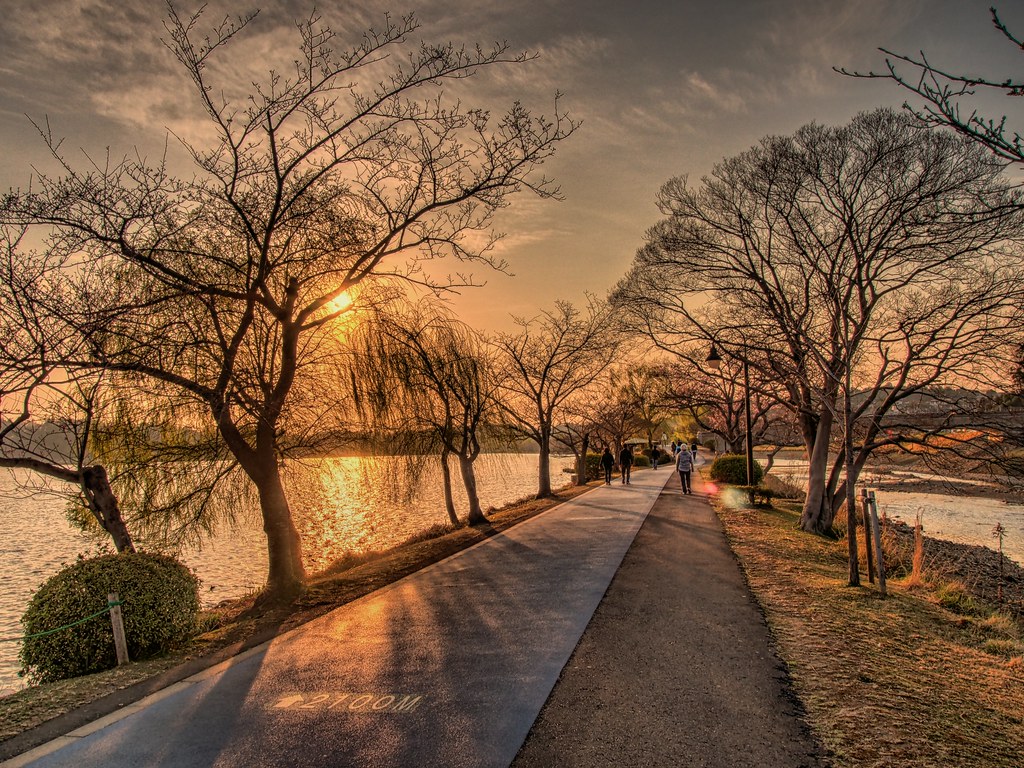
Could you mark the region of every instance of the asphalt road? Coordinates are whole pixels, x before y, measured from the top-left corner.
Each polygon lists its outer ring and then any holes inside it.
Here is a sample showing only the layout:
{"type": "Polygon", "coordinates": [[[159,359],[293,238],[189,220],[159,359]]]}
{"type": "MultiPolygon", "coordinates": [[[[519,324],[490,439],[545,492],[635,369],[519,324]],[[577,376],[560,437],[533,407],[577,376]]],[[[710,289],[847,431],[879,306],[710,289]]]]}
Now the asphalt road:
{"type": "Polygon", "coordinates": [[[602,486],[270,642],[3,764],[88,767],[369,766],[507,766],[512,762],[665,482],[675,473],[638,470],[631,485],[602,486]]]}
{"type": "Polygon", "coordinates": [[[788,678],[774,651],[763,615],[751,597],[720,524],[706,500],[703,482],[697,477],[693,495],[684,496],[675,477],[651,511],[515,762],[512,768],[601,767],[810,768],[825,764],[819,748],[803,723],[799,708],[789,691],[788,678]]]}

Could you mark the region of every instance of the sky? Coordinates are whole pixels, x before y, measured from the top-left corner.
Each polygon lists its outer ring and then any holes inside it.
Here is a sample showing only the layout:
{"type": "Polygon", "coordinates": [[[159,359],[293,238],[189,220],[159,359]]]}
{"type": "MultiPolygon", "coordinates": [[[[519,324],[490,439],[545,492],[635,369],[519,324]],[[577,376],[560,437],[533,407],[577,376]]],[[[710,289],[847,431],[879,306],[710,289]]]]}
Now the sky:
{"type": "MultiPolygon", "coordinates": [[[[354,40],[389,11],[394,16],[414,12],[421,25],[416,36],[429,42],[490,43],[499,39],[538,56],[529,63],[476,78],[463,96],[467,104],[508,105],[517,99],[536,112],[551,115],[556,92],[561,93],[560,106],[583,123],[542,169],[561,186],[562,201],[516,196],[496,224],[506,235],[497,252],[513,274],[474,273],[485,284],[451,299],[461,317],[484,330],[508,329],[511,314],[528,317],[562,299],[581,304],[588,292],[602,297],[628,269],[646,229],[657,221],[656,192],[673,175],[697,181],[718,162],[745,150],[769,134],[790,134],[808,122],[842,125],[858,112],[881,106],[900,107],[910,95],[889,81],[852,79],[836,73],[834,67],[865,71],[884,67],[880,46],[911,55],[923,49],[934,63],[954,71],[1005,77],[1024,73],[1024,57],[993,28],[988,11],[991,0],[830,0],[495,0],[487,4],[470,0],[320,0],[318,9],[342,40],[354,40]]],[[[0,190],[26,186],[34,169],[53,171],[34,122],[63,138],[73,157],[101,161],[108,147],[114,158],[136,151],[151,158],[161,155],[170,131],[192,138],[202,136],[200,117],[176,62],[160,42],[167,8],[156,0],[3,0],[0,28],[0,190]]],[[[232,64],[221,74],[244,85],[276,63],[286,66],[297,46],[294,21],[309,16],[314,4],[295,0],[265,0],[258,16],[230,52],[232,64]]],[[[260,8],[247,0],[210,0],[201,25],[260,8]]],[[[1024,36],[1024,7],[1007,2],[999,10],[1011,29],[1024,36]]],[[[994,106],[1014,119],[1020,100],[1002,100],[994,106]]],[[[187,14],[200,6],[175,0],[176,7],[187,14]]]]}

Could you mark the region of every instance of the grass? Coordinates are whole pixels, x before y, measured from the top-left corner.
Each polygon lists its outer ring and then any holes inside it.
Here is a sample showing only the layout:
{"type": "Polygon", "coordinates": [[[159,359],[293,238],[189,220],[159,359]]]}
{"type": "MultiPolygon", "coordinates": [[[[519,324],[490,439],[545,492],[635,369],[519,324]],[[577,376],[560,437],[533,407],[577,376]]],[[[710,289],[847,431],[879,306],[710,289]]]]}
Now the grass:
{"type": "Polygon", "coordinates": [[[846,543],[809,535],[798,530],[798,508],[782,504],[774,510],[717,509],[726,532],[776,638],[780,655],[790,669],[795,691],[803,701],[811,727],[834,758],[836,765],[863,768],[956,766],[966,768],[1019,768],[1024,754],[1024,652],[1018,623],[967,596],[960,584],[926,582],[911,591],[898,579],[888,581],[889,597],[883,600],[873,586],[846,587],[846,543]]]}
{"type": "Polygon", "coordinates": [[[170,672],[181,664],[198,659],[209,659],[211,663],[264,641],[274,634],[287,631],[453,554],[588,490],[593,486],[564,488],[551,498],[520,500],[499,510],[488,510],[488,524],[471,528],[442,525],[429,529],[388,550],[348,555],[310,578],[304,593],[289,604],[258,612],[253,608],[258,594],[254,593],[212,611],[204,611],[200,618],[201,625],[209,630],[196,637],[189,647],[174,655],[130,664],[119,668],[70,680],[32,686],[0,699],[0,742],[107,695],[170,672]]]}

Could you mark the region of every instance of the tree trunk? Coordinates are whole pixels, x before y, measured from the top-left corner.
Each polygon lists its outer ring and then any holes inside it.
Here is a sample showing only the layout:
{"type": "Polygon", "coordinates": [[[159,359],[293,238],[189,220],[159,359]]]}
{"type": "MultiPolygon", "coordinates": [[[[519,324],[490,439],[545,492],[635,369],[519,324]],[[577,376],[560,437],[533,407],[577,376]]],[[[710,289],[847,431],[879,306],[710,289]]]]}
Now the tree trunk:
{"type": "Polygon", "coordinates": [[[473,525],[487,522],[486,518],[481,510],[477,488],[477,484],[473,462],[470,458],[460,455],[459,460],[460,471],[466,491],[469,503],[469,509],[468,524],[473,525]]]}
{"type": "Polygon", "coordinates": [[[828,452],[832,425],[835,417],[826,408],[817,424],[813,447],[810,453],[808,469],[809,475],[807,493],[801,517],[800,526],[805,531],[822,535],[827,533],[832,528],[833,514],[831,505],[826,498],[826,483],[828,467],[828,452]]]}
{"type": "Polygon", "coordinates": [[[854,466],[852,425],[852,411],[850,389],[850,377],[849,366],[847,366],[846,386],[844,392],[844,446],[846,470],[845,492],[846,502],[849,573],[848,586],[860,586],[859,567],[859,560],[856,531],[857,525],[857,515],[855,493],[855,473],[854,466]]]}
{"type": "Polygon", "coordinates": [[[540,499],[550,497],[552,493],[550,473],[550,440],[549,436],[544,434],[539,444],[538,492],[536,498],[540,499]]]}
{"type": "Polygon", "coordinates": [[[135,553],[136,549],[120,511],[118,501],[109,483],[109,479],[105,469],[101,464],[83,468],[81,475],[81,485],[91,510],[104,529],[111,537],[118,553],[135,553]]]}
{"type": "Polygon", "coordinates": [[[587,484],[586,469],[586,459],[589,448],[589,433],[585,433],[582,439],[582,448],[580,453],[577,458],[576,477],[576,485],[581,486],[587,484]]]}
{"type": "Polygon", "coordinates": [[[443,448],[440,458],[440,462],[442,473],[445,508],[451,522],[453,526],[459,526],[459,521],[453,500],[451,473],[448,460],[450,452],[447,448],[443,448]]]}
{"type": "Polygon", "coordinates": [[[250,476],[257,488],[267,541],[269,566],[265,599],[270,602],[289,599],[301,592],[305,578],[300,538],[293,521],[274,451],[265,447],[261,451],[260,472],[250,476]]]}

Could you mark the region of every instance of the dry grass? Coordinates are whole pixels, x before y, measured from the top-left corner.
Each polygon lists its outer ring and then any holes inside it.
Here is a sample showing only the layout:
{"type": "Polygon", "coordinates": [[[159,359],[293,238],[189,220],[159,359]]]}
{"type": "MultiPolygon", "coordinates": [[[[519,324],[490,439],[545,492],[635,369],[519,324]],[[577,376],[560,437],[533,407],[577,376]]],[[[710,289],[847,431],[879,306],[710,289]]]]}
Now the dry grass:
{"type": "Polygon", "coordinates": [[[236,653],[260,642],[277,632],[287,631],[453,554],[588,490],[593,486],[564,488],[551,498],[520,500],[500,510],[488,512],[488,524],[471,528],[440,526],[418,535],[390,550],[349,556],[311,577],[304,593],[291,604],[259,612],[255,611],[256,594],[233,601],[214,611],[204,612],[202,620],[211,630],[197,637],[189,648],[176,655],[137,663],[80,678],[30,687],[0,699],[0,742],[109,694],[155,677],[189,660],[236,653]]]}
{"type": "MultiPolygon", "coordinates": [[[[846,587],[846,543],[808,535],[798,531],[796,510],[717,510],[776,637],[780,653],[790,669],[796,691],[806,706],[809,722],[839,766],[910,768],[944,766],[999,768],[1020,768],[1024,754],[1024,669],[1019,624],[982,606],[968,616],[943,608],[930,582],[911,592],[898,580],[889,581],[889,598],[882,600],[873,587],[846,587]]],[[[946,599],[957,592],[955,585],[945,585],[946,599]]]]}

